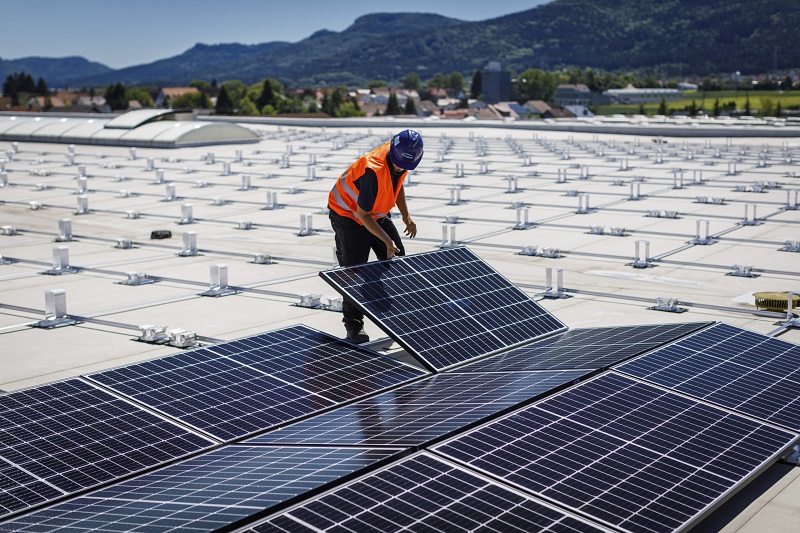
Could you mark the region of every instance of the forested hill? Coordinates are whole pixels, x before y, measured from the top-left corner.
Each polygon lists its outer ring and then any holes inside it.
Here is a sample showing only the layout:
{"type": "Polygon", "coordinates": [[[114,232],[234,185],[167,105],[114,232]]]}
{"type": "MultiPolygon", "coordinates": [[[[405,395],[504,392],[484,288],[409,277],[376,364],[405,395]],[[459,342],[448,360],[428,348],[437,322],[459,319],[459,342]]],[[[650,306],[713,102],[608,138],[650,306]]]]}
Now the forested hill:
{"type": "MultiPolygon", "coordinates": [[[[409,72],[416,72],[423,81],[438,73],[460,72],[468,77],[491,61],[500,61],[504,67],[517,72],[530,68],[553,70],[567,66],[608,70],[637,70],[667,76],[741,71],[745,74],[800,67],[800,48],[797,44],[797,30],[800,26],[800,9],[796,0],[557,0],[523,12],[478,22],[469,22],[428,14],[378,14],[363,16],[343,32],[320,31],[297,43],[268,43],[260,45],[198,45],[183,54],[146,65],[91,75],[80,72],[80,78],[98,85],[118,81],[127,84],[183,85],[194,79],[240,80],[251,83],[270,76],[288,85],[300,86],[364,84],[373,78],[395,83],[409,72]]],[[[51,87],[71,80],[46,80],[51,87]]]]}
{"type": "Polygon", "coordinates": [[[13,73],[23,72],[31,75],[35,80],[42,78],[53,87],[59,86],[51,84],[50,80],[61,83],[68,79],[75,80],[88,79],[98,75],[114,72],[111,68],[96,62],[92,62],[82,57],[47,58],[43,57],[28,57],[11,61],[0,58],[0,79],[4,80],[13,73]]]}

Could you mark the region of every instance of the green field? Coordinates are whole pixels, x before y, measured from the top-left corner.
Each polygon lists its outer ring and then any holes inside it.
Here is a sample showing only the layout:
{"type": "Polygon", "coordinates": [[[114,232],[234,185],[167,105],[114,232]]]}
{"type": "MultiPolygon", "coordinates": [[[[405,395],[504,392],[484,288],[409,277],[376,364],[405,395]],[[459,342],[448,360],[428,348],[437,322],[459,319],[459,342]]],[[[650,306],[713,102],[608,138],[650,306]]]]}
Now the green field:
{"type": "MultiPolygon", "coordinates": [[[[736,102],[736,109],[744,110],[749,96],[752,115],[757,115],[759,109],[763,107],[762,99],[770,99],[774,108],[779,101],[783,110],[794,109],[800,109],[800,90],[782,92],[776,91],[724,91],[714,92],[684,91],[682,100],[666,101],[668,115],[673,111],[682,111],[690,107],[693,100],[698,108],[704,110],[707,114],[712,115],[715,101],[718,97],[722,108],[730,101],[736,102]]],[[[594,110],[595,114],[602,115],[622,114],[631,115],[640,113],[640,104],[615,104],[617,105],[597,106],[594,110]]],[[[660,102],[644,104],[644,111],[646,115],[657,115],[660,102]]]]}

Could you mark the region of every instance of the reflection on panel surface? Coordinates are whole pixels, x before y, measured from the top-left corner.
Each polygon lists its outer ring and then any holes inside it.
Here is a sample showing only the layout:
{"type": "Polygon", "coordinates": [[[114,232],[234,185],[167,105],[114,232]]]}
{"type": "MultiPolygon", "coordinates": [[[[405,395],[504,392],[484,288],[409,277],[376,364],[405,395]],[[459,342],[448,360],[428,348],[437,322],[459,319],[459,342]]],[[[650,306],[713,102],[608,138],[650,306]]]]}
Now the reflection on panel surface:
{"type": "Polygon", "coordinates": [[[415,445],[421,445],[459,430],[470,424],[570,383],[584,375],[585,371],[548,371],[550,372],[439,374],[365,400],[327,412],[254,438],[249,442],[307,444],[415,445]]]}
{"type": "Polygon", "coordinates": [[[267,333],[103,372],[89,376],[93,380],[225,441],[245,436],[334,406],[343,401],[378,392],[387,388],[425,375],[425,371],[418,369],[303,326],[294,326],[267,333]]]}
{"type": "Polygon", "coordinates": [[[230,445],[219,449],[24,516],[0,525],[0,531],[50,531],[61,528],[77,531],[208,531],[225,526],[290,500],[299,495],[389,459],[400,451],[396,449],[369,450],[353,448],[319,448],[244,446],[230,445]]]}

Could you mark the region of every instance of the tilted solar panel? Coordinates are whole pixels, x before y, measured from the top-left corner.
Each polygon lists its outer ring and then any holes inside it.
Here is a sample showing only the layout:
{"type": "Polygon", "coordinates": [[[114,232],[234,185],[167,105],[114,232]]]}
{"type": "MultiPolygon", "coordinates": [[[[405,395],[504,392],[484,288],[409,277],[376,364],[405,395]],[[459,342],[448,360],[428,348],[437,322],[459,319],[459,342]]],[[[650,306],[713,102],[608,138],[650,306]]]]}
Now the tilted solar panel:
{"type": "Polygon", "coordinates": [[[56,498],[101,484],[212,447],[213,442],[79,379],[64,381],[0,395],[0,512],[1,517],[56,498]]]}
{"type": "Polygon", "coordinates": [[[498,372],[565,369],[598,369],[605,368],[684,336],[712,323],[688,323],[588,328],[570,330],[517,348],[512,349],[458,368],[457,372],[498,372]]]}
{"type": "Polygon", "coordinates": [[[426,453],[422,453],[389,466],[288,510],[248,530],[254,533],[273,531],[334,531],[361,533],[365,532],[414,531],[582,532],[605,531],[601,528],[543,502],[426,453]]]}
{"type": "Polygon", "coordinates": [[[566,329],[564,325],[467,248],[462,247],[424,253],[361,265],[320,272],[321,276],[346,298],[350,298],[394,339],[428,368],[441,370],[566,329]]]}
{"type": "Polygon", "coordinates": [[[299,495],[319,488],[330,482],[358,473],[371,466],[378,466],[396,456],[402,450],[392,449],[373,450],[353,448],[318,448],[246,446],[230,445],[213,451],[17,518],[0,525],[0,531],[160,531],[211,531],[262,514],[268,509],[291,501],[299,495]]]}
{"type": "Polygon", "coordinates": [[[310,444],[420,446],[449,435],[483,419],[570,384],[586,375],[586,371],[541,371],[543,372],[501,373],[438,374],[379,395],[310,418],[253,438],[248,442],[296,444],[310,444]]]}
{"type": "Polygon", "coordinates": [[[610,525],[629,531],[671,531],[692,525],[705,513],[791,448],[797,435],[613,372],[608,372],[436,446],[436,451],[464,464],[610,525]]]}
{"type": "Polygon", "coordinates": [[[425,375],[424,371],[303,326],[294,326],[267,333],[90,375],[88,378],[225,441],[242,437],[334,406],[344,401],[375,393],[387,388],[425,375]]]}
{"type": "Polygon", "coordinates": [[[653,382],[737,411],[795,430],[800,432],[800,346],[725,324],[717,324],[712,327],[619,366],[615,370],[653,382]]]}

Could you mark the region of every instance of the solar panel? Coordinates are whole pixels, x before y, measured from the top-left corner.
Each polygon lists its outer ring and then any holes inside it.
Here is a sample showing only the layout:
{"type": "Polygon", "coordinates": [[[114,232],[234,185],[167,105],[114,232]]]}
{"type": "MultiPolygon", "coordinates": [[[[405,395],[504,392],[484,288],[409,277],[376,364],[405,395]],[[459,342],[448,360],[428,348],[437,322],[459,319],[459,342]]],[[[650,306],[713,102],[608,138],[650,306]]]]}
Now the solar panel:
{"type": "Polygon", "coordinates": [[[608,372],[437,446],[436,451],[464,464],[598,520],[627,531],[672,531],[689,525],[788,450],[799,436],[794,434],[622,375],[608,372]]]}
{"type": "Polygon", "coordinates": [[[469,425],[573,382],[585,375],[586,371],[542,371],[544,372],[468,374],[439,374],[362,401],[333,410],[253,438],[249,442],[270,443],[364,445],[374,446],[387,445],[420,446],[458,431],[469,425]]]}
{"type": "Polygon", "coordinates": [[[468,249],[461,247],[395,258],[390,260],[320,272],[321,276],[344,296],[350,298],[389,335],[428,368],[440,370],[523,343],[567,328],[563,324],[468,249]]]}
{"type": "Polygon", "coordinates": [[[290,502],[299,495],[373,466],[379,466],[400,452],[396,449],[370,450],[351,448],[317,448],[245,446],[229,445],[208,453],[61,503],[19,517],[0,526],[13,531],[160,531],[211,531],[263,513],[267,509],[290,502]]]}
{"type": "Polygon", "coordinates": [[[413,531],[474,531],[523,532],[536,531],[581,532],[604,531],[598,527],[538,500],[426,453],[422,453],[394,464],[288,510],[251,528],[250,532],[285,531],[293,532],[302,531],[382,532],[406,530],[413,531]]]}
{"type": "Polygon", "coordinates": [[[213,442],[79,379],[64,381],[0,395],[0,517],[56,498],[104,483],[210,447],[213,442]]]}
{"type": "Polygon", "coordinates": [[[459,368],[457,372],[497,372],[566,369],[601,369],[650,350],[668,342],[675,340],[712,323],[681,323],[672,324],[588,328],[572,330],[510,350],[459,368]]]}
{"type": "Polygon", "coordinates": [[[334,406],[343,401],[374,393],[424,375],[424,371],[302,326],[294,326],[248,338],[199,349],[91,375],[90,379],[210,434],[223,441],[239,438],[334,406]]]}
{"type": "Polygon", "coordinates": [[[309,391],[336,402],[348,401],[368,393],[373,393],[428,374],[416,367],[354,345],[322,332],[300,325],[210,347],[209,350],[262,371],[281,380],[300,386],[309,391]]]}
{"type": "Polygon", "coordinates": [[[717,325],[620,366],[616,370],[651,381],[703,399],[710,402],[795,430],[800,430],[800,346],[724,324],[717,325]]]}
{"type": "Polygon", "coordinates": [[[63,495],[62,491],[38,479],[24,470],[0,460],[0,518],[7,515],[56,498],[63,495]]]}

